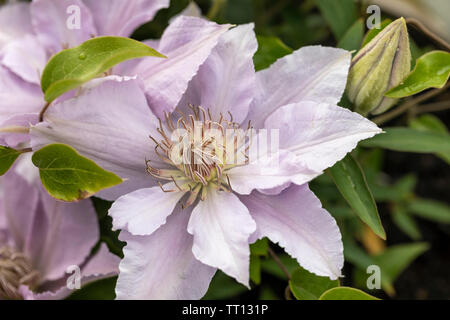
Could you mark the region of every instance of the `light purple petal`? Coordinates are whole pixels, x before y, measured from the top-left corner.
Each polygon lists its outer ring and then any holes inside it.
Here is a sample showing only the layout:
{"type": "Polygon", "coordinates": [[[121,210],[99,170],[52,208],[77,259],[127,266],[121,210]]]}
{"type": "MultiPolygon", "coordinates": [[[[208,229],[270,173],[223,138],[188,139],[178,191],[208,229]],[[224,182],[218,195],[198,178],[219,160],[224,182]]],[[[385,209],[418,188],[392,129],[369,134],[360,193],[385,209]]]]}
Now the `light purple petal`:
{"type": "Polygon", "coordinates": [[[189,84],[188,89],[180,103],[180,108],[185,108],[190,104],[210,109],[213,119],[218,119],[221,113],[228,117],[228,111],[233,115],[233,121],[240,124],[245,118],[256,91],[256,80],[253,62],[253,56],[257,49],[258,44],[253,30],[254,26],[253,23],[236,27],[222,35],[216,47],[212,50],[211,54],[205,62],[200,68],[197,74],[189,84]]]}
{"type": "Polygon", "coordinates": [[[31,237],[32,241],[29,242],[26,252],[33,262],[34,267],[38,269],[46,280],[55,280],[64,276],[67,268],[72,265],[81,265],[84,261],[97,241],[99,236],[99,230],[96,213],[90,200],[86,200],[75,203],[67,203],[56,200],[48,195],[45,190],[41,190],[41,201],[38,207],[33,225],[33,229],[31,237]]]}
{"type": "Polygon", "coordinates": [[[194,244],[192,250],[196,258],[207,265],[214,267],[219,268],[227,274],[233,277],[239,282],[247,286],[249,285],[249,237],[255,230],[256,226],[247,209],[234,194],[216,191],[215,189],[210,189],[205,200],[199,202],[193,210],[188,226],[188,232],[194,236],[194,244]]]}
{"type": "Polygon", "coordinates": [[[349,152],[354,149],[359,141],[369,138],[381,132],[381,130],[372,122],[363,117],[358,114],[337,106],[321,103],[307,101],[284,106],[275,111],[265,122],[266,129],[279,129],[280,137],[280,148],[288,150],[297,156],[298,161],[301,161],[315,171],[320,172],[340,160],[349,152]]]}
{"type": "Polygon", "coordinates": [[[258,93],[251,107],[247,118],[257,127],[262,126],[265,119],[273,112],[283,105],[295,103],[306,100],[309,100],[336,105],[340,100],[345,88],[351,57],[350,52],[340,49],[328,47],[314,46],[301,48],[293,53],[278,60],[267,69],[257,72],[258,93]]]}
{"type": "Polygon", "coordinates": [[[239,166],[228,171],[227,172],[233,191],[242,194],[248,195],[255,189],[269,189],[277,193],[284,189],[290,182],[294,182],[298,184],[302,184],[311,180],[321,173],[312,170],[300,161],[298,161],[296,156],[291,152],[284,150],[279,150],[278,154],[264,155],[256,158],[247,165],[239,166]]]}
{"type": "Polygon", "coordinates": [[[157,136],[156,129],[158,122],[149,109],[144,95],[135,79],[121,82],[113,81],[106,81],[74,98],[52,106],[48,109],[44,121],[31,129],[31,144],[34,149],[38,149],[43,146],[52,143],[63,143],[73,146],[78,152],[91,159],[104,169],[111,171],[128,180],[117,186],[103,191],[100,195],[108,199],[114,199],[124,194],[141,188],[155,185],[155,179],[146,173],[146,160],[152,160],[155,167],[160,168],[165,166],[154,153],[154,144],[149,137],[149,135],[157,136]]]}
{"type": "Polygon", "coordinates": [[[283,247],[287,253],[298,260],[299,264],[306,269],[320,276],[325,276],[335,279],[339,277],[344,261],[341,237],[337,224],[331,215],[322,208],[320,201],[309,189],[307,185],[290,187],[277,196],[270,196],[255,192],[248,196],[240,196],[241,200],[248,208],[257,225],[257,232],[251,237],[256,239],[266,237],[283,247]]]}
{"type": "MultiPolygon", "coordinates": [[[[89,283],[118,274],[118,267],[120,260],[118,257],[109,252],[107,246],[103,243],[102,243],[99,250],[81,270],[81,287],[89,283]]],[[[19,290],[25,300],[60,300],[65,298],[72,294],[77,289],[69,289],[67,286],[67,279],[71,274],[67,273],[65,277],[51,282],[46,283],[40,288],[38,293],[30,291],[27,286],[21,286],[19,290]]]]}
{"type": "Polygon", "coordinates": [[[116,287],[117,299],[200,299],[206,292],[216,269],[203,264],[196,259],[192,253],[193,237],[186,232],[187,225],[190,214],[190,209],[181,210],[178,207],[172,215],[168,217],[167,223],[160,228],[150,236],[134,236],[125,231],[120,233],[120,240],[128,242],[124,249],[124,258],[120,264],[120,272],[116,287]]]}
{"type": "Polygon", "coordinates": [[[167,56],[169,59],[159,59],[151,58],[143,60],[136,68],[136,73],[144,80],[148,103],[155,114],[162,118],[165,111],[170,112],[174,110],[187,88],[189,82],[196,73],[200,65],[205,61],[217,43],[219,38],[231,25],[220,25],[199,18],[180,16],[166,29],[161,39],[158,51],[167,56]]]}
{"type": "Polygon", "coordinates": [[[16,41],[12,41],[3,47],[3,56],[1,60],[2,64],[10,70],[19,76],[24,80],[37,85],[40,85],[40,79],[44,68],[47,62],[47,54],[35,36],[27,35],[22,38],[17,39],[16,41]]]}
{"type": "Polygon", "coordinates": [[[26,114],[37,113],[41,110],[45,103],[43,98],[43,94],[39,86],[34,84],[29,83],[23,80],[3,66],[0,66],[0,127],[3,127],[2,123],[14,116],[26,114]]]}
{"type": "Polygon", "coordinates": [[[2,177],[1,200],[3,220],[3,227],[7,229],[9,236],[13,239],[14,245],[18,250],[25,251],[31,242],[37,240],[32,238],[32,233],[39,200],[39,191],[36,187],[29,183],[19,175],[14,172],[13,168],[2,177]]]}
{"type": "Polygon", "coordinates": [[[26,34],[30,34],[34,31],[31,24],[30,13],[30,3],[19,2],[21,3],[11,3],[0,7],[0,49],[6,44],[19,38],[24,36],[26,34]]]}
{"type": "Polygon", "coordinates": [[[169,0],[134,0],[130,1],[118,0],[84,0],[84,2],[89,8],[93,15],[96,27],[98,31],[98,35],[112,35],[125,37],[129,37],[136,28],[145,23],[151,20],[160,9],[169,7],[169,0]]]}
{"type": "Polygon", "coordinates": [[[65,48],[69,48],[74,47],[91,38],[97,34],[90,10],[85,6],[81,0],[34,0],[31,5],[31,20],[36,34],[41,43],[44,45],[50,54],[54,54],[65,48]],[[79,22],[74,19],[79,12],[79,22]]]}
{"type": "MultiPolygon", "coordinates": [[[[115,230],[120,229],[126,230],[133,235],[150,235],[166,222],[166,218],[171,214],[178,202],[185,193],[177,190],[176,192],[163,192],[159,186],[151,188],[141,189],[125,195],[117,199],[113,204],[109,211],[109,215],[113,218],[113,227],[115,230]]],[[[167,183],[164,187],[165,190],[176,189],[176,186],[167,183]]]]}

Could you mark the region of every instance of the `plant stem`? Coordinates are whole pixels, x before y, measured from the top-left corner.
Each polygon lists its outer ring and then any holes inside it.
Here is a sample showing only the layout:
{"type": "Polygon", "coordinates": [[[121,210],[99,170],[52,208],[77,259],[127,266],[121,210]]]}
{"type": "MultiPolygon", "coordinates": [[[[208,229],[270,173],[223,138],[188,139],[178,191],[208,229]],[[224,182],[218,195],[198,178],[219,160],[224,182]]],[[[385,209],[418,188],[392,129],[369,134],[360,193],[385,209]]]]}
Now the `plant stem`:
{"type": "Polygon", "coordinates": [[[40,112],[39,115],[39,122],[42,122],[43,120],[44,115],[46,111],[50,105],[50,102],[47,102],[46,104],[40,112]]]}
{"type": "Polygon", "coordinates": [[[268,251],[269,253],[272,258],[289,280],[291,279],[290,273],[289,272],[277,255],[269,246],[268,251]]]}
{"type": "Polygon", "coordinates": [[[391,111],[384,114],[380,116],[373,118],[372,121],[378,125],[384,124],[384,123],[389,121],[405,112],[409,109],[416,106],[420,103],[440,94],[446,90],[450,86],[450,82],[447,85],[440,89],[434,89],[412,99],[408,100],[391,111]]]}
{"type": "Polygon", "coordinates": [[[418,20],[413,18],[406,18],[406,23],[415,27],[420,30],[420,31],[431,39],[436,43],[447,50],[448,51],[450,51],[450,44],[446,42],[446,41],[435,34],[423,24],[418,20]]]}

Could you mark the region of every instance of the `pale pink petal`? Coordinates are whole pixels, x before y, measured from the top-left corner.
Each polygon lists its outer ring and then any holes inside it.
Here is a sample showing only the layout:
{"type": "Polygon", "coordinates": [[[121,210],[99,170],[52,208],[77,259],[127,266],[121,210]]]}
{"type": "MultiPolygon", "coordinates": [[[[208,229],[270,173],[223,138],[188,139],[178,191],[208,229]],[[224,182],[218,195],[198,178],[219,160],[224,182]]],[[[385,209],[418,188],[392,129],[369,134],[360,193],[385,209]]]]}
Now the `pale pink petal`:
{"type": "Polygon", "coordinates": [[[275,111],[265,122],[266,129],[279,129],[280,136],[280,148],[288,150],[297,156],[298,161],[304,163],[310,168],[317,172],[324,170],[343,158],[349,152],[354,149],[359,141],[369,138],[381,132],[381,130],[372,122],[363,117],[358,114],[337,106],[321,103],[307,101],[284,106],[275,111]]]}
{"type": "Polygon", "coordinates": [[[162,187],[166,190],[177,190],[174,192],[163,192],[160,187],[147,188],[134,191],[119,198],[115,201],[109,211],[109,215],[113,218],[113,228],[126,230],[134,235],[150,235],[166,222],[167,217],[171,214],[178,202],[184,194],[184,192],[178,191],[175,185],[171,184],[167,184],[162,187]]]}
{"type": "Polygon", "coordinates": [[[128,242],[124,249],[124,258],[120,264],[120,272],[116,287],[117,299],[200,299],[206,292],[216,269],[203,264],[196,259],[192,253],[193,237],[186,232],[187,225],[190,214],[190,209],[182,210],[178,207],[172,215],[168,217],[167,222],[150,236],[134,236],[125,231],[121,231],[120,240],[128,242]]]}
{"type": "Polygon", "coordinates": [[[154,154],[154,144],[148,135],[157,136],[156,129],[158,122],[149,109],[144,95],[135,79],[121,82],[113,81],[106,81],[74,98],[52,106],[48,110],[44,118],[45,122],[33,127],[31,131],[31,143],[34,150],[51,143],[64,143],[72,146],[83,155],[91,159],[104,169],[111,171],[128,180],[117,186],[103,191],[100,195],[112,200],[124,194],[141,188],[155,185],[155,179],[146,173],[146,160],[152,160],[152,164],[158,168],[162,168],[166,165],[154,154]]]}
{"type": "Polygon", "coordinates": [[[0,7],[0,49],[6,44],[19,38],[24,36],[24,35],[33,33],[33,29],[31,24],[30,13],[30,3],[18,2],[20,3],[11,3],[0,7]]]}
{"type": "Polygon", "coordinates": [[[216,47],[212,50],[211,54],[205,62],[200,68],[197,74],[189,84],[188,89],[180,103],[180,108],[187,107],[189,103],[209,110],[214,120],[218,119],[221,113],[227,116],[229,111],[233,116],[233,121],[240,124],[245,118],[248,112],[249,107],[255,94],[256,86],[255,72],[253,62],[253,56],[257,49],[258,44],[253,30],[254,26],[253,23],[236,27],[222,35],[216,47]]]}
{"type": "Polygon", "coordinates": [[[221,25],[201,19],[192,17],[180,16],[166,29],[161,39],[158,51],[167,56],[169,59],[144,59],[136,68],[136,73],[144,80],[147,99],[152,110],[160,117],[164,116],[164,111],[170,112],[174,110],[187,88],[188,83],[197,72],[199,67],[207,58],[217,43],[220,36],[227,31],[230,25],[221,25]]]}
{"type": "Polygon", "coordinates": [[[248,117],[256,127],[262,126],[264,121],[270,114],[283,105],[309,100],[331,104],[337,104],[340,100],[345,88],[351,56],[350,52],[340,49],[328,47],[314,46],[301,48],[293,53],[278,60],[267,69],[257,72],[258,93],[250,109],[248,117]]]}
{"type": "Polygon", "coordinates": [[[43,70],[48,60],[47,55],[43,47],[38,41],[36,37],[31,35],[27,35],[9,43],[3,47],[3,56],[1,60],[2,64],[10,70],[19,76],[24,80],[34,84],[40,85],[40,81],[43,70]]]}
{"type": "Polygon", "coordinates": [[[240,196],[240,200],[246,205],[257,225],[256,233],[251,237],[255,239],[266,237],[278,244],[288,253],[297,260],[302,267],[320,276],[325,276],[336,279],[340,276],[344,261],[341,235],[334,219],[321,205],[320,201],[309,189],[307,185],[290,187],[277,196],[270,196],[255,192],[248,196],[240,196]]]}
{"type": "Polygon", "coordinates": [[[207,265],[214,267],[219,268],[227,274],[233,277],[239,282],[247,286],[249,281],[249,237],[255,230],[256,226],[247,209],[234,194],[225,192],[217,191],[212,187],[207,194],[206,200],[199,202],[193,210],[188,226],[188,232],[194,236],[194,244],[192,250],[196,258],[207,265]]]}
{"type": "Polygon", "coordinates": [[[34,0],[31,5],[31,20],[36,34],[41,43],[44,45],[50,54],[54,54],[63,49],[77,46],[83,42],[91,38],[97,34],[90,10],[85,6],[81,0],[34,0]],[[79,20],[77,22],[77,16],[79,16],[79,20]]]}
{"type": "Polygon", "coordinates": [[[129,37],[136,28],[145,23],[151,20],[160,9],[169,7],[169,0],[134,0],[130,1],[118,0],[84,0],[83,2],[88,6],[91,11],[95,21],[95,25],[98,31],[98,35],[112,35],[116,36],[129,37]]]}

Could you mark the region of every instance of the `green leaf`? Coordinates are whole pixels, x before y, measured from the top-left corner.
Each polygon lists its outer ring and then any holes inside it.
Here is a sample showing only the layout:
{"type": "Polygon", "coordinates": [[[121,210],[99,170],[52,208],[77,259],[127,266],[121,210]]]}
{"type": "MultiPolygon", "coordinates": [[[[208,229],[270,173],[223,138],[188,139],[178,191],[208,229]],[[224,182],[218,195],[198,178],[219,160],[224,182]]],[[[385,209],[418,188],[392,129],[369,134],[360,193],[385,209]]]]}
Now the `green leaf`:
{"type": "Polygon", "coordinates": [[[289,283],[290,288],[292,292],[296,299],[301,300],[316,300],[326,291],[332,288],[339,286],[339,280],[331,280],[327,277],[318,276],[300,267],[292,273],[289,283]]]}
{"type": "Polygon", "coordinates": [[[409,203],[408,210],[410,212],[425,219],[426,219],[441,223],[450,224],[450,207],[443,203],[434,200],[426,199],[422,199],[418,198],[420,199],[415,199],[409,203]]]}
{"type": "Polygon", "coordinates": [[[66,92],[76,88],[80,86],[84,83],[100,75],[117,64],[127,60],[141,57],[150,56],[165,58],[166,57],[144,44],[133,39],[120,37],[105,36],[91,39],[76,47],[64,50],[53,56],[46,66],[42,74],[41,85],[46,101],[50,102],[66,92]]]}
{"type": "Polygon", "coordinates": [[[400,98],[413,95],[430,88],[442,88],[448,80],[450,73],[450,53],[443,51],[433,51],[424,55],[417,60],[415,68],[401,84],[393,88],[384,95],[391,98],[400,98]]]}
{"type": "Polygon", "coordinates": [[[114,300],[116,296],[115,293],[115,289],[117,277],[109,277],[111,278],[102,279],[88,284],[84,286],[79,290],[77,290],[66,299],[70,300],[114,300]]]}
{"type": "Polygon", "coordinates": [[[267,238],[263,238],[256,241],[256,242],[250,245],[250,248],[251,254],[255,254],[254,255],[267,257],[268,255],[268,240],[267,238]]]}
{"type": "Polygon", "coordinates": [[[277,37],[273,37],[257,36],[258,45],[258,49],[253,58],[255,66],[255,70],[258,71],[269,67],[273,63],[280,58],[293,52],[293,50],[286,45],[277,37]]]}
{"type": "Polygon", "coordinates": [[[355,4],[353,0],[342,0],[338,1],[322,0],[315,0],[315,1],[321,12],[325,20],[326,20],[330,27],[337,40],[339,40],[343,37],[345,33],[353,24],[357,20],[356,9],[355,4]]]}
{"type": "Polygon", "coordinates": [[[7,147],[3,146],[0,146],[0,176],[5,174],[10,168],[21,153],[21,152],[12,148],[7,147]]]}
{"type": "Polygon", "coordinates": [[[400,127],[383,128],[385,132],[367,140],[361,142],[360,145],[366,147],[379,147],[395,151],[423,153],[450,153],[450,135],[434,132],[426,132],[408,128],[400,127]]]}
{"type": "Polygon", "coordinates": [[[364,23],[363,19],[360,18],[349,28],[340,41],[339,41],[337,46],[346,50],[352,51],[355,50],[355,51],[360,49],[364,33],[364,23]]]}
{"type": "Polygon", "coordinates": [[[329,170],[340,192],[358,216],[364,222],[381,238],[385,239],[386,235],[379,216],[376,204],[367,183],[363,172],[358,164],[351,154],[348,154],[345,158],[337,163],[331,168],[329,170]]]}
{"type": "Polygon", "coordinates": [[[448,130],[445,124],[436,116],[432,114],[424,114],[424,115],[411,119],[408,124],[413,129],[415,129],[421,131],[430,131],[444,134],[448,134],[448,130]]]}
{"type": "Polygon", "coordinates": [[[250,279],[257,285],[259,285],[261,282],[261,257],[257,255],[251,254],[250,257],[250,279]]]}
{"type": "MultiPolygon", "coordinates": [[[[413,119],[409,121],[409,126],[414,129],[421,131],[427,131],[434,132],[442,134],[449,134],[448,130],[445,124],[437,117],[431,114],[425,114],[421,116],[413,119]]],[[[436,155],[441,158],[449,164],[450,164],[450,152],[437,152],[436,155]]]]}
{"type": "Polygon", "coordinates": [[[392,246],[388,248],[380,254],[374,257],[373,258],[375,262],[380,268],[382,271],[382,277],[386,282],[393,283],[404,270],[419,256],[429,249],[429,245],[426,243],[412,243],[408,244],[403,244],[392,246]]]}
{"type": "Polygon", "coordinates": [[[122,179],[114,174],[103,169],[94,162],[78,154],[72,147],[62,144],[53,144],[44,147],[33,154],[32,161],[35,166],[39,168],[40,177],[43,184],[49,194],[58,199],[65,201],[77,201],[88,197],[104,188],[108,188],[121,183],[122,179]]]}
{"type": "Polygon", "coordinates": [[[412,240],[418,240],[422,238],[420,230],[416,222],[413,217],[409,214],[407,212],[404,208],[397,205],[395,205],[392,212],[392,217],[393,221],[399,229],[409,236],[412,240]]]}
{"type": "Polygon", "coordinates": [[[347,287],[336,287],[338,288],[333,288],[325,292],[319,299],[320,300],[381,300],[364,292],[358,289],[347,287]]]}
{"type": "Polygon", "coordinates": [[[386,19],[382,21],[380,25],[380,29],[374,28],[369,30],[364,38],[363,42],[361,47],[363,47],[368,43],[380,33],[383,29],[389,25],[392,21],[391,19],[386,19]]]}
{"type": "Polygon", "coordinates": [[[237,298],[235,297],[249,290],[243,285],[237,282],[232,278],[220,271],[217,271],[211,282],[208,290],[206,294],[201,300],[219,300],[237,298]]]}

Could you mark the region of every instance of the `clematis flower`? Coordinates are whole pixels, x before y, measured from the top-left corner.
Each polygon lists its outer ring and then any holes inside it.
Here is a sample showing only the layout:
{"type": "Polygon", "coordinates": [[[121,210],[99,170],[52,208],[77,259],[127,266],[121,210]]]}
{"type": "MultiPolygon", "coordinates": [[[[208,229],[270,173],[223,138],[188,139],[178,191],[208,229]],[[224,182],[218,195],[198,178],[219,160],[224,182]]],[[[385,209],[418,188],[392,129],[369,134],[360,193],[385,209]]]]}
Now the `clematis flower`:
{"type": "MultiPolygon", "coordinates": [[[[78,45],[92,37],[105,35],[130,36],[136,27],[152,19],[158,10],[169,5],[169,0],[35,0],[31,3],[15,3],[0,7],[0,144],[15,147],[29,140],[28,129],[30,124],[36,124],[39,119],[38,115],[45,103],[40,87],[40,77],[49,58],[60,50],[78,45]],[[80,29],[69,29],[66,24],[69,17],[66,9],[75,5],[80,11],[80,29]]],[[[164,103],[176,105],[186,89],[188,83],[208,56],[220,36],[231,26],[214,24],[205,20],[178,16],[168,27],[159,41],[146,42],[170,58],[168,59],[145,58],[125,63],[112,69],[108,74],[115,75],[137,76],[142,79],[151,104],[158,105],[164,103]]]]}
{"type": "Polygon", "coordinates": [[[51,198],[37,182],[38,178],[29,158],[24,158],[0,180],[1,191],[0,198],[0,299],[43,299],[47,300],[62,299],[71,294],[73,290],[67,288],[67,279],[75,269],[70,269],[79,266],[80,270],[80,283],[85,284],[98,279],[112,276],[118,273],[119,258],[111,254],[104,243],[93,256],[91,251],[99,239],[99,231],[96,214],[91,201],[82,201],[78,203],[63,203],[51,198]],[[23,171],[28,171],[28,180],[23,178],[23,171]]]}
{"type": "Polygon", "coordinates": [[[47,144],[57,142],[69,144],[101,166],[127,179],[123,184],[103,191],[99,195],[111,200],[117,199],[109,211],[115,229],[121,229],[120,239],[127,242],[116,289],[118,299],[198,299],[204,295],[217,267],[247,287],[249,282],[249,244],[262,237],[267,237],[281,246],[305,268],[318,275],[338,279],[344,261],[341,236],[335,221],[309,189],[307,183],[343,157],[357,145],[358,141],[371,137],[381,131],[376,125],[359,115],[336,105],[344,91],[351,56],[349,52],[340,49],[315,46],[302,48],[276,62],[266,70],[255,72],[252,58],[258,46],[252,25],[243,25],[226,32],[191,81],[178,107],[164,103],[148,108],[147,101],[138,80],[108,81],[52,108],[43,122],[32,128],[32,146],[35,150],[47,144]],[[275,154],[270,148],[257,149],[254,143],[238,134],[254,129],[259,137],[263,129],[276,129],[279,135],[278,150],[275,154]],[[238,164],[226,162],[238,154],[245,160],[238,164]],[[231,148],[225,148],[222,141],[231,141],[231,148]],[[216,136],[205,134],[215,128],[216,136]],[[257,157],[250,157],[255,149],[257,157]],[[188,144],[178,143],[187,139],[188,144]]]}

